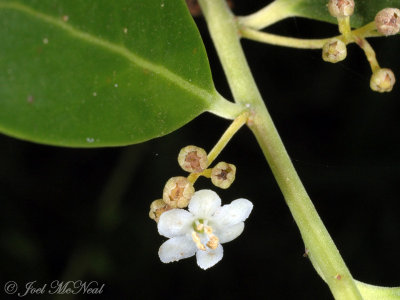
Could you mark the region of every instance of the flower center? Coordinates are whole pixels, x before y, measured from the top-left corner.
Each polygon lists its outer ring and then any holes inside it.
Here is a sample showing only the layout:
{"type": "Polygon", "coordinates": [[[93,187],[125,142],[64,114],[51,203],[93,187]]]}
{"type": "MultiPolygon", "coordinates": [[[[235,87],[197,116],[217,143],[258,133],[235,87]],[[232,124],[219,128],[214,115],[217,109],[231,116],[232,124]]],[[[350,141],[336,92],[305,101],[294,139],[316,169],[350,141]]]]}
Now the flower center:
{"type": "Polygon", "coordinates": [[[214,250],[218,247],[219,241],[218,237],[214,234],[213,235],[213,230],[211,226],[208,225],[208,221],[206,220],[196,220],[193,225],[194,229],[192,232],[192,238],[198,249],[201,250],[205,251],[206,250],[206,246],[209,248],[214,250]],[[201,235],[206,238],[207,241],[205,245],[203,244],[201,240],[200,235],[201,235]]]}

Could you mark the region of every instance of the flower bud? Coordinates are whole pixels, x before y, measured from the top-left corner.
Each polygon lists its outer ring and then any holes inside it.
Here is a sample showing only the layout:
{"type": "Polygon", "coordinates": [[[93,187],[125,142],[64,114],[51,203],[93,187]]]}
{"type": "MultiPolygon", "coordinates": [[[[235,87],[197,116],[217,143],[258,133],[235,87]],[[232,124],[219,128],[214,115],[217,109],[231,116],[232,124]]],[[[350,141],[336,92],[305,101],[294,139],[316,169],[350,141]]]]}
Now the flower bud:
{"type": "Polygon", "coordinates": [[[164,188],[163,193],[163,198],[164,202],[173,208],[183,208],[188,205],[191,198],[194,193],[194,188],[192,184],[188,180],[186,177],[179,176],[177,177],[173,177],[168,180],[164,188]]]}
{"type": "Polygon", "coordinates": [[[158,199],[158,200],[153,201],[150,206],[150,208],[149,217],[154,220],[158,223],[160,217],[162,213],[163,213],[166,211],[171,209],[171,207],[165,203],[162,199],[158,199]]]}
{"type": "Polygon", "coordinates": [[[370,84],[371,89],[378,92],[382,93],[383,92],[390,92],[392,89],[395,83],[395,78],[394,74],[391,70],[386,68],[382,68],[374,72],[371,77],[370,84]]]}
{"type": "Polygon", "coordinates": [[[346,44],[342,41],[336,38],[335,38],[333,39],[332,39],[328,42],[324,44],[322,51],[322,56],[323,60],[327,62],[336,63],[345,59],[347,55],[347,51],[346,44]]]}
{"type": "Polygon", "coordinates": [[[375,24],[377,28],[378,31],[385,36],[397,34],[400,30],[400,10],[396,8],[386,8],[378,12],[375,18],[375,24]]]}
{"type": "Polygon", "coordinates": [[[211,180],[214,185],[223,189],[227,189],[233,182],[235,178],[236,171],[236,167],[234,165],[226,163],[227,162],[219,162],[212,170],[211,176],[211,180]]]}
{"type": "Polygon", "coordinates": [[[354,0],[329,0],[328,7],[328,9],[331,15],[336,18],[341,17],[345,17],[353,15],[354,11],[354,7],[355,5],[354,0]]]}
{"type": "Polygon", "coordinates": [[[181,166],[183,170],[193,173],[199,173],[203,171],[207,168],[208,161],[207,160],[207,154],[204,149],[201,148],[196,146],[190,146],[192,145],[182,148],[178,156],[178,162],[180,166],[181,166]]]}

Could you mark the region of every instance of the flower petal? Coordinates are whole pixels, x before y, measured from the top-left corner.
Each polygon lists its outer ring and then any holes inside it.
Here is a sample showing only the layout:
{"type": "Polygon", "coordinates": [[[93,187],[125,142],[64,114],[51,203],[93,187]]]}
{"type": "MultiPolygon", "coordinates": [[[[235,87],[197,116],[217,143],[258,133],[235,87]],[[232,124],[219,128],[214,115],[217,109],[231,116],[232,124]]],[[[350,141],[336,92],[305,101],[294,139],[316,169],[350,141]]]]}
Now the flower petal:
{"type": "Polygon", "coordinates": [[[197,263],[199,267],[205,270],[213,266],[221,260],[223,256],[223,247],[219,244],[217,248],[213,250],[208,248],[205,251],[199,250],[196,252],[197,263]]]}
{"type": "Polygon", "coordinates": [[[222,206],[215,214],[213,218],[213,223],[214,221],[221,230],[221,227],[230,226],[235,225],[247,219],[253,208],[253,204],[249,200],[241,198],[233,201],[232,200],[231,204],[222,206]]]}
{"type": "Polygon", "coordinates": [[[180,236],[178,237],[174,237],[168,240],[162,244],[158,252],[160,259],[163,263],[167,263],[180,260],[186,258],[193,256],[196,252],[197,248],[191,239],[187,236],[180,236]]]}
{"type": "Polygon", "coordinates": [[[171,238],[176,236],[183,235],[189,232],[194,219],[193,215],[189,212],[185,210],[181,209],[174,209],[167,211],[162,214],[158,223],[158,230],[160,234],[166,237],[171,238]]]}
{"type": "Polygon", "coordinates": [[[221,205],[221,200],[215,192],[211,190],[199,190],[193,195],[188,207],[190,212],[197,218],[210,218],[218,209],[221,205]]]}
{"type": "Polygon", "coordinates": [[[224,227],[223,230],[220,230],[216,231],[216,234],[219,239],[219,242],[222,243],[226,243],[231,241],[238,237],[243,231],[244,229],[244,222],[241,222],[239,223],[229,227],[224,227]]]}

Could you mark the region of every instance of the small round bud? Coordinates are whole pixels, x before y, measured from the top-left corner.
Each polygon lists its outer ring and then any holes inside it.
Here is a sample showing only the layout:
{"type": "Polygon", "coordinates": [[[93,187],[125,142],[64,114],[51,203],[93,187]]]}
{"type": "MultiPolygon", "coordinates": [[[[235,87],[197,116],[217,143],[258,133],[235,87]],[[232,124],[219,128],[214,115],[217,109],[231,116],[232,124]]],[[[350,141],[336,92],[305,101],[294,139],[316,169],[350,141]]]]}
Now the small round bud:
{"type": "Polygon", "coordinates": [[[163,198],[164,202],[173,208],[183,208],[188,205],[190,200],[194,193],[194,188],[192,184],[191,184],[186,177],[179,176],[177,177],[173,177],[168,180],[164,188],[163,193],[163,198]]]}
{"type": "Polygon", "coordinates": [[[204,149],[203,149],[199,147],[190,145],[183,148],[181,150],[178,156],[178,162],[180,166],[181,166],[183,170],[190,172],[198,173],[204,171],[207,167],[208,162],[207,159],[207,154],[204,149]]]}
{"type": "Polygon", "coordinates": [[[328,7],[328,9],[331,15],[336,18],[341,17],[347,17],[353,15],[354,11],[354,7],[355,5],[354,0],[329,0],[328,7]]]}
{"type": "Polygon", "coordinates": [[[322,51],[322,56],[323,60],[327,62],[336,63],[345,59],[347,55],[347,51],[346,44],[342,41],[336,38],[335,38],[324,44],[322,51]]]}
{"type": "Polygon", "coordinates": [[[171,209],[171,207],[165,203],[162,199],[158,199],[158,200],[153,201],[150,206],[150,208],[149,217],[154,220],[158,223],[160,217],[162,213],[171,209]]]}
{"type": "Polygon", "coordinates": [[[390,92],[392,89],[395,83],[395,78],[394,74],[391,70],[386,68],[382,68],[374,72],[371,77],[370,84],[371,89],[378,92],[382,93],[383,92],[390,92]]]}
{"type": "Polygon", "coordinates": [[[227,189],[233,182],[235,178],[236,171],[236,167],[234,165],[226,163],[227,162],[219,162],[212,170],[211,176],[211,180],[214,185],[223,189],[227,189]]]}
{"type": "Polygon", "coordinates": [[[400,30],[400,10],[396,8],[386,8],[378,12],[375,18],[375,24],[377,28],[378,31],[385,36],[397,34],[400,30]]]}

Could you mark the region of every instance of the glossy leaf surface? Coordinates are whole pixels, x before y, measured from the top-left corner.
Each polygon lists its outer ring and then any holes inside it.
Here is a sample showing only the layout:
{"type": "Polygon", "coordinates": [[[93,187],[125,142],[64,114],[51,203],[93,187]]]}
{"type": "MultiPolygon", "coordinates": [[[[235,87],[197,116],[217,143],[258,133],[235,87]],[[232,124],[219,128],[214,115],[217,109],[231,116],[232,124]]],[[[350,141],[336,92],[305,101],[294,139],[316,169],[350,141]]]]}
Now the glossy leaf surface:
{"type": "Polygon", "coordinates": [[[150,0],[30,0],[10,1],[0,0],[0,131],[9,135],[28,140],[47,144],[78,147],[94,147],[133,144],[166,134],[178,128],[206,110],[219,97],[214,88],[206,54],[196,26],[188,12],[184,1],[150,0]]]}

